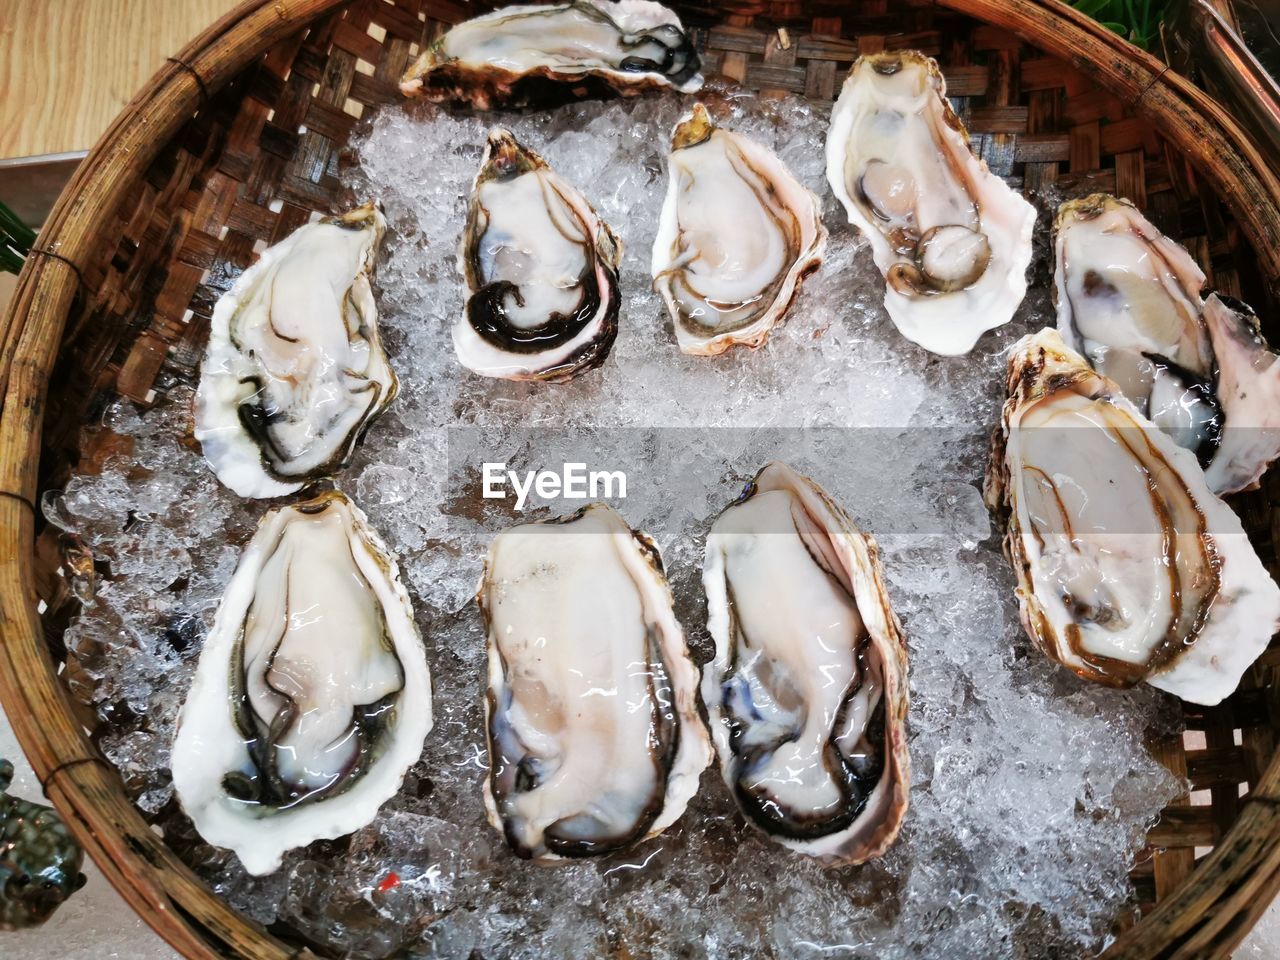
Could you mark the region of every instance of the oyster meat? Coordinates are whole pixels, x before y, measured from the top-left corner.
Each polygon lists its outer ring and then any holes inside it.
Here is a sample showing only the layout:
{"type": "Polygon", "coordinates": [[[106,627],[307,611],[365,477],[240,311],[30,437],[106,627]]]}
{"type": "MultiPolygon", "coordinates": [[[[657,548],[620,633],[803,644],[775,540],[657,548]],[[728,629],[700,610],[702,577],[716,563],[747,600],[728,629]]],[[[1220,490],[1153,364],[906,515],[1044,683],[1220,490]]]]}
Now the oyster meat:
{"type": "Polygon", "coordinates": [[[380,343],[372,284],[376,254],[385,230],[385,219],[377,204],[368,203],[347,213],[307,224],[262,253],[215,305],[195,403],[195,434],[211,467],[224,484],[243,497],[273,497],[295,492],[311,481],[332,475],[344,467],[367,429],[394,399],[399,385],[380,343]]]}
{"type": "Polygon", "coordinates": [[[1031,257],[1035,209],[971,152],[966,130],[946,99],[945,81],[934,60],[914,51],[893,51],[860,57],[851,69],[834,108],[826,145],[828,180],[851,221],[869,240],[876,265],[886,279],[885,305],[892,322],[906,338],[935,353],[953,355],[968,353],[982,333],[1010,321],[1026,291],[1025,273],[1031,257]]]}
{"type": "Polygon", "coordinates": [[[717,127],[701,103],[673,129],[668,188],[653,249],[652,266],[655,287],[666,303],[681,351],[696,355],[717,355],[735,344],[759,347],[785,315],[804,276],[818,268],[827,242],[817,200],[769,149],[741,135],[717,127]]]}
{"type": "Polygon", "coordinates": [[[1213,393],[1214,360],[1211,343],[1200,319],[1205,275],[1186,250],[1156,230],[1132,204],[1103,193],[1062,204],[1055,222],[1055,288],[1059,333],[1100,373],[1110,379],[1143,414],[1187,448],[1211,450],[1220,432],[1220,416],[1213,393]]]}
{"type": "Polygon", "coordinates": [[[688,655],[656,546],[606,505],[593,504],[564,519],[513,526],[492,542],[477,598],[488,630],[489,670],[486,706],[490,772],[484,784],[489,818],[519,856],[546,863],[607,853],[662,832],[682,814],[710,757],[710,745],[696,706],[697,670],[688,655]]]}
{"type": "Polygon", "coordinates": [[[459,362],[474,372],[491,377],[562,382],[604,362],[616,338],[619,306],[618,273],[622,244],[578,190],[558,176],[539,155],[519,144],[509,131],[496,127],[489,135],[482,167],[474,183],[458,261],[470,296],[452,334],[459,362]]]}
{"type": "Polygon", "coordinates": [[[761,470],[739,498],[716,518],[707,541],[703,576],[715,656],[704,669],[702,691],[723,776],[746,819],[780,843],[831,866],[858,863],[882,855],[896,839],[908,807],[910,778],[906,731],[908,701],[906,644],[884,587],[875,541],[857,530],[842,509],[818,486],[783,463],[771,463],[761,470]]]}
{"type": "Polygon", "coordinates": [[[1056,220],[1055,293],[1060,334],[1100,373],[1109,378],[1145,417],[1199,457],[1217,494],[1231,493],[1255,484],[1267,465],[1280,454],[1280,408],[1275,405],[1277,368],[1248,308],[1234,301],[1230,307],[1220,298],[1201,299],[1206,277],[1187,250],[1158,231],[1130,202],[1109,195],[1099,194],[1062,204],[1056,220]]]}
{"type": "Polygon", "coordinates": [[[192,687],[181,710],[171,761],[174,786],[181,804],[206,842],[233,850],[250,873],[260,875],[279,868],[284,852],[316,840],[340,837],[370,823],[382,804],[396,793],[407,768],[418,760],[432,723],[431,686],[423,646],[396,564],[361,512],[345,495],[335,491],[267,513],[242,555],[203,648],[192,687]]]}
{"type": "Polygon", "coordinates": [[[1212,493],[1195,456],[1149,422],[1113,382],[1097,373],[1051,329],[1019,340],[1010,357],[1002,425],[993,433],[991,463],[986,486],[987,503],[1006,523],[1005,548],[1015,570],[1022,623],[1033,642],[1048,656],[1089,680],[1126,687],[1143,681],[1192,702],[1213,706],[1234,691],[1243,673],[1265,649],[1280,620],[1280,590],[1261,563],[1234,512],[1212,493]]]}
{"type": "Polygon", "coordinates": [[[700,58],[676,14],[659,3],[648,0],[575,0],[553,5],[519,5],[499,9],[454,26],[420,55],[399,84],[404,95],[425,97],[435,101],[465,101],[480,109],[568,98],[587,92],[615,91],[627,95],[648,89],[670,87],[687,94],[701,89],[700,58]]]}

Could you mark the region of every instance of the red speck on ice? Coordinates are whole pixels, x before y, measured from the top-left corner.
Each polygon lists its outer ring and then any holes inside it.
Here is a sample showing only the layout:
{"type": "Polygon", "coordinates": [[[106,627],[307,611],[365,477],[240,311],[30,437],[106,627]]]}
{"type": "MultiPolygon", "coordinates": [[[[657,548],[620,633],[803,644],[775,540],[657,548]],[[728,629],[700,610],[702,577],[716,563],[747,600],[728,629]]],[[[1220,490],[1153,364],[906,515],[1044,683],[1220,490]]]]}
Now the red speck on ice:
{"type": "Polygon", "coordinates": [[[389,872],[387,876],[381,881],[377,888],[377,892],[382,893],[386,893],[398,886],[400,882],[399,876],[394,872],[389,872]]]}

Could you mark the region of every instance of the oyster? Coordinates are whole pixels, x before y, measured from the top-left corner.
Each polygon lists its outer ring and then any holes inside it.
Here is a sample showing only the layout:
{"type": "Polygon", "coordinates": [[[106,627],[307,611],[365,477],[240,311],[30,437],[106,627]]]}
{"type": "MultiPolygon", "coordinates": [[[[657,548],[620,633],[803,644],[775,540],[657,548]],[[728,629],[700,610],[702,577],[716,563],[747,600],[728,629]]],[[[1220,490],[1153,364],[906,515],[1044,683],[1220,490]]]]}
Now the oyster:
{"type": "Polygon", "coordinates": [[[1205,302],[1203,316],[1218,370],[1214,392],[1224,421],[1219,441],[1206,471],[1208,481],[1214,492],[1227,493],[1256,487],[1263,472],[1280,453],[1280,357],[1270,349],[1260,333],[1257,318],[1246,304],[1212,293],[1205,302]]]}
{"type": "Polygon", "coordinates": [[[520,145],[509,131],[496,127],[489,135],[482,167],[475,180],[458,260],[469,294],[463,315],[454,326],[453,337],[458,360],[470,370],[491,377],[562,382],[604,362],[616,338],[619,306],[618,269],[623,246],[579,191],[556,175],[540,156],[520,145]]]}
{"type": "Polygon", "coordinates": [[[262,254],[215,306],[195,404],[195,437],[220,481],[243,497],[274,497],[294,492],[313,480],[330,476],[345,466],[367,429],[394,399],[399,386],[380,343],[372,284],[375,256],[385,230],[385,220],[378,206],[372,202],[344,214],[306,224],[262,254]]]}
{"type": "Polygon", "coordinates": [[[708,626],[715,643],[715,657],[704,669],[702,690],[724,779],[747,818],[779,843],[833,865],[859,863],[883,854],[896,839],[908,807],[910,778],[907,744],[907,648],[883,584],[875,541],[861,532],[819,486],[780,462],[763,467],[741,496],[715,520],[707,541],[703,578],[708,604],[708,626]]]}
{"type": "Polygon", "coordinates": [[[886,279],[885,306],[896,327],[908,339],[938,354],[953,355],[968,353],[982,333],[1008,322],[1025,295],[1035,209],[970,152],[967,133],[946,99],[945,81],[934,60],[912,50],[862,56],[854,63],[834,108],[827,140],[827,177],[850,220],[869,239],[876,264],[886,279]]]}
{"type": "Polygon", "coordinates": [[[1265,649],[1280,620],[1280,590],[1261,563],[1234,513],[1212,493],[1194,456],[1149,422],[1111,381],[1097,373],[1051,329],[1019,340],[1010,357],[1002,425],[994,433],[986,493],[988,505],[1006,521],[1005,547],[1017,575],[1021,620],[1030,638],[1048,656],[1089,680],[1124,687],[1144,681],[1194,703],[1214,705],[1234,691],[1243,673],[1265,649]]]}
{"type": "Polygon", "coordinates": [[[1246,306],[1234,310],[1215,298],[1212,319],[1201,295],[1206,276],[1185,248],[1161,234],[1130,202],[1103,193],[1062,204],[1057,217],[1055,287],[1059,330],[1070,345],[1084,355],[1093,368],[1110,379],[1143,415],[1202,460],[1216,494],[1232,493],[1255,483],[1268,464],[1280,454],[1280,410],[1263,398],[1276,396],[1274,358],[1261,339],[1246,306]]]}
{"type": "Polygon", "coordinates": [[[820,265],[827,240],[816,197],[800,183],[770,150],[739,134],[715,127],[702,103],[674,128],[670,158],[668,189],[653,249],[652,268],[655,289],[661,294],[673,320],[677,341],[683,353],[714,356],[737,344],[759,347],[784,317],[804,277],[820,265]]]}
{"type": "Polygon", "coordinates": [[[651,0],[575,0],[553,5],[523,5],[501,8],[455,26],[421,53],[399,84],[404,95],[438,100],[465,101],[480,109],[570,97],[585,92],[614,91],[629,95],[650,88],[671,87],[688,94],[701,88],[700,60],[676,13],[651,0]]]}
{"type": "Polygon", "coordinates": [[[318,839],[342,836],[366,825],[397,791],[406,769],[418,759],[432,723],[430,678],[422,644],[397,567],[361,513],[345,495],[335,491],[267,513],[243,553],[202,651],[194,682],[180,713],[171,764],[175,789],[182,806],[207,842],[234,850],[250,873],[261,875],[277,869],[285,852],[318,839]]]}
{"type": "Polygon", "coordinates": [[[486,707],[490,771],[484,787],[489,818],[519,856],[545,862],[607,853],[660,833],[682,814],[711,755],[696,703],[697,670],[689,658],[656,546],[606,505],[593,504],[564,519],[516,526],[499,534],[491,545],[477,598],[488,629],[489,671],[486,707]]]}

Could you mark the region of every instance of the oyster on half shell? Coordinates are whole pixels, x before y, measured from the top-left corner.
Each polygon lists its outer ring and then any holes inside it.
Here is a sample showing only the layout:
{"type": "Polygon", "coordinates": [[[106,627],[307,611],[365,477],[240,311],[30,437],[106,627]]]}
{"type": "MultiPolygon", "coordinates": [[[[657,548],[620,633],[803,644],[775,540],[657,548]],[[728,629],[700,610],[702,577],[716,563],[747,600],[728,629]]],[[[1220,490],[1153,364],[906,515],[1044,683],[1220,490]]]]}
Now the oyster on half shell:
{"type": "Polygon", "coordinates": [[[707,541],[703,576],[715,656],[704,669],[702,689],[724,780],[747,819],[779,843],[833,866],[857,863],[882,855],[896,839],[909,803],[910,774],[906,732],[908,702],[906,645],[883,583],[875,540],[859,532],[841,508],[814,482],[776,461],[760,471],[741,496],[715,520],[707,541]]]}
{"type": "Polygon", "coordinates": [[[970,151],[967,132],[947,101],[945,81],[935,61],[916,51],[896,51],[862,56],[855,62],[836,102],[827,139],[827,178],[851,221],[870,242],[875,262],[886,280],[885,306],[893,323],[906,338],[935,353],[953,355],[968,353],[982,333],[1008,322],[1024,297],[1036,210],[970,151]]]}
{"type": "Polygon", "coordinates": [[[319,839],[337,838],[365,826],[397,791],[407,767],[418,760],[432,723],[431,685],[422,642],[396,565],[362,513],[341,493],[336,491],[268,512],[243,552],[204,645],[191,689],[182,707],[171,759],[174,787],[183,808],[207,842],[233,850],[250,873],[261,875],[279,868],[284,852],[319,839]]]}
{"type": "Polygon", "coordinates": [[[380,343],[372,282],[377,251],[385,230],[385,219],[378,205],[370,202],[347,213],[308,223],[262,253],[215,305],[195,403],[195,436],[218,479],[242,497],[273,497],[295,492],[311,481],[333,475],[345,466],[365,432],[395,397],[399,385],[380,343]]]}
{"type": "Polygon", "coordinates": [[[619,307],[618,271],[623,245],[577,189],[558,176],[538,154],[522,146],[509,131],[496,127],[489,135],[481,169],[475,180],[457,262],[470,296],[452,334],[459,362],[477,374],[506,379],[563,382],[604,362],[616,338],[619,307]]]}
{"type": "Polygon", "coordinates": [[[579,96],[584,88],[606,88],[626,95],[653,88],[671,87],[685,94],[701,89],[700,59],[677,14],[653,0],[575,0],[553,5],[521,5],[502,8],[461,23],[430,45],[404,75],[400,85],[403,94],[435,100],[465,101],[480,109],[579,96]]]}
{"type": "Polygon", "coordinates": [[[1213,706],[1234,691],[1243,673],[1265,649],[1280,620],[1280,590],[1264,568],[1234,512],[1212,493],[1195,456],[1149,422],[1111,381],[1097,373],[1051,329],[1019,340],[1010,356],[1002,424],[993,434],[986,502],[1006,524],[1005,548],[1015,570],[1022,623],[1033,642],[1048,656],[1089,680],[1124,687],[1143,681],[1192,702],[1213,706]]]}
{"type": "Polygon", "coordinates": [[[1059,332],[1097,371],[1110,379],[1143,415],[1200,458],[1216,494],[1232,493],[1256,484],[1268,464],[1280,455],[1280,407],[1275,402],[1280,365],[1259,334],[1256,320],[1246,305],[1214,295],[1202,298],[1206,276],[1186,249],[1161,233],[1130,202],[1102,193],[1062,204],[1056,219],[1055,292],[1059,332]]]}
{"type": "Polygon", "coordinates": [[[735,344],[759,347],[782,320],[797,293],[801,279],[820,265],[828,236],[820,218],[819,203],[770,150],[740,134],[717,128],[701,103],[673,129],[668,188],[653,249],[652,268],[655,289],[662,295],[672,319],[680,350],[695,355],[717,355],[735,344]]]}
{"type": "Polygon", "coordinates": [[[711,755],[696,701],[698,671],[689,657],[656,546],[606,505],[591,504],[569,517],[508,528],[492,541],[477,598],[488,632],[489,667],[486,709],[490,771],[484,786],[489,819],[518,855],[544,863],[608,853],[662,832],[682,814],[711,755]]]}

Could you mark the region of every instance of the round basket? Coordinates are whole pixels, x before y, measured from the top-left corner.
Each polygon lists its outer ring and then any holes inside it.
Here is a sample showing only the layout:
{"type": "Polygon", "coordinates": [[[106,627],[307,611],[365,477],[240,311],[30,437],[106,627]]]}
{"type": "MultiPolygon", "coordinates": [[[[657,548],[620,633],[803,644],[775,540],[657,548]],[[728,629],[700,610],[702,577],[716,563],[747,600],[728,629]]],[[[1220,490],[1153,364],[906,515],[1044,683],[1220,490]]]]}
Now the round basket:
{"type": "MultiPolygon", "coordinates": [[[[332,212],[344,202],[336,167],[347,139],[370,110],[399,101],[396,81],[422,45],[477,9],[454,0],[248,0],[169,60],[112,125],[80,168],[45,225],[3,324],[0,432],[0,698],[48,795],[112,883],[145,920],[186,957],[282,958],[312,955],[267,933],[226,905],[168,850],[131,803],[116,772],[91,745],[93,719],[67,695],[61,634],[79,606],[59,571],[67,558],[35,505],[81,464],[80,427],[113,395],[147,404],[171,385],[193,379],[226,267],[246,267],[258,242],[275,243],[318,211],[332,212]]],[[[765,94],[786,90],[828,103],[857,55],[886,48],[918,48],[939,59],[979,156],[1027,189],[1084,185],[1130,197],[1161,229],[1191,249],[1216,289],[1245,298],[1274,319],[1280,295],[1280,181],[1222,109],[1166,67],[1055,0],[721,0],[673,4],[695,35],[708,74],[719,72],[765,94]]],[[[1121,932],[1106,957],[1214,958],[1227,956],[1280,889],[1280,651],[1273,647],[1251,668],[1238,692],[1216,708],[1186,707],[1186,728],[1203,736],[1193,749],[1180,736],[1152,745],[1160,759],[1212,803],[1182,797],[1165,810],[1132,874],[1144,916],[1121,932]]],[[[1260,489],[1233,502],[1273,574],[1276,570],[1280,470],[1273,470],[1260,489]]]]}

